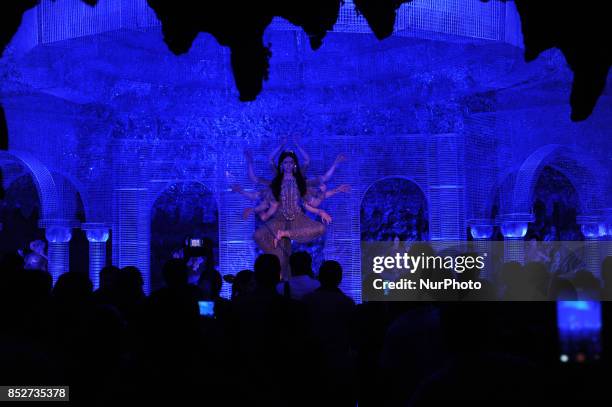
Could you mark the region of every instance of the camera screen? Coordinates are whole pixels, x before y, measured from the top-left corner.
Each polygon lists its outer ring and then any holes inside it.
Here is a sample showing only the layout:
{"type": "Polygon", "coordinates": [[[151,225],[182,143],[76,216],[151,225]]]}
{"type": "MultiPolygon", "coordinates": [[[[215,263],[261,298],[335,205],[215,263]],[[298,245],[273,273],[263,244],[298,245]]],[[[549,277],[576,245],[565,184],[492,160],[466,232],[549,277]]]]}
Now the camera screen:
{"type": "Polygon", "coordinates": [[[561,353],[560,358],[562,363],[573,362],[582,363],[595,361],[599,360],[601,353],[601,304],[597,301],[559,301],[557,304],[557,316],[561,353]]]}
{"type": "Polygon", "coordinates": [[[214,316],[214,301],[198,301],[199,309],[199,314],[202,316],[206,316],[210,317],[214,316]]]}

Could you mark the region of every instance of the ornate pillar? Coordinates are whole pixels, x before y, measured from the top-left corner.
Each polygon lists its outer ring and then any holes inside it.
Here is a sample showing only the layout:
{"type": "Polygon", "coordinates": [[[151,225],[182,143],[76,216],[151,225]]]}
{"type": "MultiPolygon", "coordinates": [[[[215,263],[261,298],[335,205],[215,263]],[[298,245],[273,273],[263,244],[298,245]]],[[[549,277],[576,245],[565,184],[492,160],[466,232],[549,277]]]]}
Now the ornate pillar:
{"type": "MultiPolygon", "coordinates": [[[[429,198],[429,210],[430,218],[429,226],[430,240],[435,241],[465,241],[466,237],[465,223],[464,166],[459,164],[463,162],[465,140],[463,134],[432,134],[427,141],[427,183],[429,198]]],[[[432,243],[435,248],[443,247],[432,243]]]]}
{"type": "Polygon", "coordinates": [[[494,226],[491,219],[471,219],[467,222],[470,227],[470,231],[471,235],[474,240],[473,245],[476,251],[480,255],[485,256],[485,266],[480,275],[484,279],[490,279],[491,244],[490,241],[494,231],[494,226]]]}
{"type": "Polygon", "coordinates": [[[51,275],[53,284],[55,284],[61,274],[69,271],[69,243],[72,237],[72,231],[68,221],[62,220],[48,220],[40,224],[41,227],[46,228],[45,232],[45,236],[48,242],[48,270],[51,275]]]}
{"type": "Polygon", "coordinates": [[[584,258],[586,267],[596,278],[600,278],[601,265],[600,242],[601,237],[605,234],[603,230],[603,223],[601,217],[592,215],[577,216],[577,222],[581,227],[581,231],[585,239],[584,246],[584,258]]]}
{"type": "Polygon", "coordinates": [[[525,258],[524,241],[523,241],[528,229],[528,223],[534,221],[534,216],[530,213],[516,213],[499,216],[498,218],[501,228],[502,235],[504,236],[504,262],[515,261],[523,265],[525,258]]]}
{"type": "Polygon", "coordinates": [[[114,203],[113,250],[113,264],[121,268],[128,266],[136,266],[141,272],[143,279],[143,289],[146,294],[150,294],[150,209],[147,204],[148,188],[116,188],[114,192],[114,203]]]}
{"type": "Polygon", "coordinates": [[[80,227],[85,231],[89,244],[89,277],[93,284],[94,290],[99,288],[99,273],[106,264],[106,243],[109,238],[109,228],[102,223],[85,223],[80,227]]]}
{"type": "Polygon", "coordinates": [[[126,139],[118,139],[113,142],[113,186],[112,263],[118,267],[135,266],[140,270],[143,280],[143,289],[146,294],[150,294],[150,228],[151,204],[149,197],[148,180],[150,179],[149,168],[152,159],[150,146],[142,140],[126,139]]]}
{"type": "Polygon", "coordinates": [[[612,208],[605,208],[601,210],[602,216],[602,221],[601,228],[600,232],[602,236],[600,239],[602,242],[602,250],[600,251],[602,258],[602,262],[605,257],[612,256],[612,208]]]}

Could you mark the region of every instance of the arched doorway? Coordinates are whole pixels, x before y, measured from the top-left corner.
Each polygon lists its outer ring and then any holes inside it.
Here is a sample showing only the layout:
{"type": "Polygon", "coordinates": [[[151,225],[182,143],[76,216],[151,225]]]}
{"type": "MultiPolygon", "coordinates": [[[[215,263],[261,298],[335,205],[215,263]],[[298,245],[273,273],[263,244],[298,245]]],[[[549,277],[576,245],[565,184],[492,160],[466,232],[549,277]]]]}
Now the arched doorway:
{"type": "Polygon", "coordinates": [[[172,254],[185,246],[185,239],[189,237],[207,239],[212,243],[215,265],[218,269],[219,227],[218,203],[211,191],[199,182],[183,182],[170,185],[157,197],[153,204],[151,214],[151,290],[159,289],[163,284],[161,270],[164,263],[174,255],[172,254]]]}
{"type": "Polygon", "coordinates": [[[45,240],[45,235],[44,230],[39,228],[40,212],[40,202],[37,190],[31,175],[24,173],[4,184],[4,196],[0,203],[0,222],[2,225],[2,230],[0,234],[0,254],[20,252],[25,253],[29,250],[29,243],[35,240],[45,240]]]}
{"type": "MultiPolygon", "coordinates": [[[[23,151],[13,150],[9,151],[0,151],[0,164],[4,186],[5,188],[18,178],[24,175],[28,175],[34,187],[28,195],[35,195],[31,192],[35,189],[39,204],[37,214],[38,222],[37,227],[53,229],[55,241],[48,244],[48,269],[52,276],[54,283],[62,273],[70,269],[69,248],[69,243],[72,233],[70,229],[79,226],[77,212],[85,213],[81,196],[73,183],[66,177],[57,173],[53,174],[46,166],[30,153],[23,151]]],[[[78,266],[85,273],[87,266],[78,266]]],[[[41,235],[44,230],[40,230],[41,235]]]]}
{"type": "Polygon", "coordinates": [[[547,145],[537,150],[526,159],[518,170],[512,190],[511,200],[508,213],[530,213],[534,194],[534,189],[541,173],[546,166],[552,167],[557,171],[563,174],[575,189],[579,198],[579,213],[584,214],[589,214],[597,211],[607,204],[606,184],[605,186],[607,172],[599,163],[596,157],[573,147],[561,145],[547,145]]]}
{"type": "Polygon", "coordinates": [[[533,212],[536,220],[529,225],[527,234],[535,236],[540,240],[554,240],[571,241],[582,240],[580,227],[575,220],[580,207],[578,192],[569,179],[560,171],[551,166],[545,166],[540,173],[535,185],[533,195],[533,212]]]}
{"type": "Polygon", "coordinates": [[[525,238],[528,242],[525,254],[525,262],[536,261],[544,263],[552,274],[570,277],[578,270],[585,267],[584,258],[586,254],[583,248],[573,242],[584,240],[577,218],[581,205],[579,193],[571,181],[563,172],[552,166],[547,165],[542,168],[533,189],[533,206],[534,222],[529,223],[525,238]],[[543,241],[548,242],[539,244],[535,241],[543,241]]]}
{"type": "MultiPolygon", "coordinates": [[[[2,171],[3,195],[0,201],[0,222],[3,228],[0,238],[0,253],[17,252],[27,255],[31,250],[30,243],[36,240],[46,241],[45,227],[51,222],[62,222],[71,232],[71,238],[66,248],[60,251],[66,256],[54,254],[54,267],[49,270],[56,279],[61,274],[69,270],[88,272],[88,243],[83,231],[77,228],[86,218],[84,204],[80,193],[70,180],[56,172],[51,172],[37,160],[22,152],[3,152],[0,163],[2,171]]],[[[48,242],[46,243],[47,254],[51,260],[48,242]]],[[[37,265],[27,265],[25,267],[37,267],[37,265]]]]}
{"type": "MultiPolygon", "coordinates": [[[[536,240],[571,241],[583,240],[578,224],[577,219],[596,219],[603,208],[608,206],[609,197],[607,181],[608,171],[600,163],[596,155],[571,146],[551,144],[539,148],[528,156],[514,172],[500,186],[498,194],[500,211],[496,219],[508,227],[508,239],[524,239],[530,242],[526,245],[511,245],[512,250],[505,251],[505,258],[518,261],[538,261],[550,264],[557,274],[562,272],[553,260],[563,257],[570,257],[567,246],[581,250],[579,244],[566,245],[561,243],[547,244],[537,244],[536,240]]],[[[589,269],[593,271],[598,270],[598,248],[588,244],[593,253],[580,255],[585,261],[589,261],[589,269]]],[[[566,267],[566,271],[573,271],[580,266],[577,261],[572,267],[566,267]]]]}
{"type": "Polygon", "coordinates": [[[413,181],[400,177],[388,177],[375,182],[368,189],[362,199],[360,211],[361,241],[391,241],[398,237],[402,241],[424,241],[429,239],[429,229],[428,225],[429,211],[425,195],[419,186],[413,181]]]}

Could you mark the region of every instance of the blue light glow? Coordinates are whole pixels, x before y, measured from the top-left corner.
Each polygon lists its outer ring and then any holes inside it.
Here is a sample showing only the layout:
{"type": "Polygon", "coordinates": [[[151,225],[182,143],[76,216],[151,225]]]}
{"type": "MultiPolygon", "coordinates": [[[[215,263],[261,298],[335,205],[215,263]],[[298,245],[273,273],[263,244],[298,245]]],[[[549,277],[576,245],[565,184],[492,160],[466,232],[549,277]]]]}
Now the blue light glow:
{"type": "Polygon", "coordinates": [[[501,231],[504,237],[511,238],[522,238],[526,235],[528,228],[528,224],[524,222],[504,222],[501,226],[501,231]]]}
{"type": "MultiPolygon", "coordinates": [[[[325,237],[304,247],[314,255],[317,264],[324,259],[339,259],[344,269],[342,288],[353,298],[360,300],[360,241],[402,238],[409,240],[467,240],[469,229],[473,239],[493,239],[498,224],[505,239],[523,239],[534,221],[531,215],[538,181],[547,168],[554,168],[575,190],[575,215],[590,215],[612,207],[610,177],[612,103],[607,89],[588,121],[573,124],[568,118],[567,93],[573,75],[559,51],[548,51],[530,65],[524,62],[521,33],[514,2],[461,0],[416,0],[399,8],[395,35],[380,43],[348,0],[343,7],[337,24],[316,53],[308,48],[308,35],[279,18],[265,31],[264,42],[271,44],[270,75],[260,96],[254,102],[240,103],[233,80],[228,51],[209,35],[199,35],[189,52],[177,58],[164,44],[160,24],[145,0],[104,0],[93,9],[83,3],[43,0],[40,6],[30,11],[0,64],[0,97],[9,128],[10,151],[0,153],[6,187],[25,174],[32,177],[40,209],[37,220],[49,240],[49,267],[55,279],[68,269],[70,230],[89,224],[106,225],[107,230],[88,230],[90,275],[97,287],[96,272],[107,263],[140,268],[147,293],[158,285],[155,276],[167,253],[153,250],[169,241],[153,221],[159,197],[169,191],[176,204],[164,206],[167,225],[193,225],[180,214],[198,214],[198,224],[212,225],[201,233],[213,238],[218,270],[224,275],[252,267],[257,251],[252,237],[257,222],[242,218],[243,210],[252,203],[230,190],[231,184],[240,184],[248,191],[259,190],[247,177],[244,149],[253,151],[257,176],[268,179],[273,175],[266,157],[278,146],[281,136],[299,134],[299,143],[310,156],[309,178],[323,175],[341,152],[349,159],[339,165],[326,187],[351,186],[350,193],[338,193],[320,205],[334,217],[325,237]],[[176,185],[200,185],[207,198],[192,200],[176,185]],[[484,221],[470,226],[469,219],[484,221]],[[107,246],[113,257],[106,259],[107,246]]],[[[605,226],[582,224],[584,237],[595,239],[610,231],[610,221],[605,226]]],[[[524,255],[519,246],[509,248],[505,259],[522,261],[524,255]]]]}
{"type": "Polygon", "coordinates": [[[593,301],[560,301],[557,303],[558,323],[559,329],[563,331],[578,332],[599,331],[601,328],[601,303],[593,301]]]}

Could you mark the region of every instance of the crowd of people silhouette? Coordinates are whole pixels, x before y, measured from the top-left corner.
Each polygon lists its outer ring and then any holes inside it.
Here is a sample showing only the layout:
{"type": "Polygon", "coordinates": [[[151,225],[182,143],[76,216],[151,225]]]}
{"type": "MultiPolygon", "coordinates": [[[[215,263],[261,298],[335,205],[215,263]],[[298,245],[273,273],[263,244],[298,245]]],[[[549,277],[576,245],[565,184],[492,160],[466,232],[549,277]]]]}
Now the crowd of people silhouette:
{"type": "MultiPolygon", "coordinates": [[[[580,366],[578,372],[559,363],[554,302],[365,302],[357,305],[339,289],[343,269],[337,261],[325,260],[315,276],[308,253],[295,252],[290,260],[296,275],[290,281],[281,281],[280,259],[270,253],[258,256],[252,270],[244,270],[225,280],[232,282],[231,300],[220,297],[221,277],[217,270],[207,271],[196,284],[189,284],[189,268],[185,259],[169,259],[163,267],[165,286],[146,297],[138,268],[106,266],[100,273],[100,288],[94,291],[87,274],[75,269],[62,274],[54,286],[48,271],[24,268],[24,259],[16,254],[5,255],[0,265],[0,340],[1,384],[70,385],[71,402],[86,405],[105,405],[118,402],[145,404],[164,402],[185,405],[354,406],[426,406],[452,401],[486,405],[585,400],[604,390],[597,386],[608,363],[605,355],[597,366],[580,366]],[[198,305],[202,301],[214,302],[214,314],[200,315],[198,305]]],[[[611,276],[612,258],[605,259],[603,277],[611,276]]],[[[522,272],[530,269],[511,262],[507,271],[522,272]]],[[[603,348],[608,343],[605,302],[603,348]]]]}

